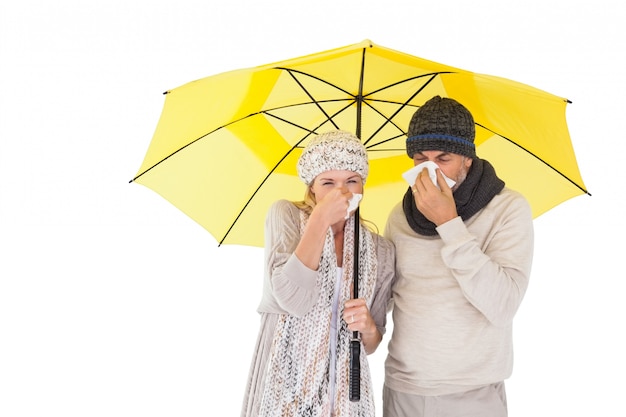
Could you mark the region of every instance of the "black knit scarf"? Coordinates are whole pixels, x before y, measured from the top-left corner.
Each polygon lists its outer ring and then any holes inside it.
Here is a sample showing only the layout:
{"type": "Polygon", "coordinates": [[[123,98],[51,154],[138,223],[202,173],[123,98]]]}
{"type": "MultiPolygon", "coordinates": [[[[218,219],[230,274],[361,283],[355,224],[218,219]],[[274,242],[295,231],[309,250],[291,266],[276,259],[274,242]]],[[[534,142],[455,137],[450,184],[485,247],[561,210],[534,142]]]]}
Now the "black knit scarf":
{"type": "MultiPolygon", "coordinates": [[[[470,218],[489,203],[504,187],[505,183],[497,176],[494,168],[488,161],[477,158],[473,158],[473,162],[466,178],[459,187],[454,192],[454,196],[457,212],[464,222],[470,218]]],[[[437,235],[435,224],[425,218],[423,214],[416,207],[411,187],[409,187],[403,199],[403,209],[407,220],[411,228],[420,235],[433,236],[437,235]]]]}

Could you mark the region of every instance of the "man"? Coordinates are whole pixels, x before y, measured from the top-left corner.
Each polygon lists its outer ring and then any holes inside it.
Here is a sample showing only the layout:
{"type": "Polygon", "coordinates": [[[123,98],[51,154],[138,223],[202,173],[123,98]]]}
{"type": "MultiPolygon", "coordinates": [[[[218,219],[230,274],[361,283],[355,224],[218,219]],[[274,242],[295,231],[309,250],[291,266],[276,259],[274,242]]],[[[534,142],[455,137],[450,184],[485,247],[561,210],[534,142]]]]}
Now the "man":
{"type": "Polygon", "coordinates": [[[406,145],[407,152],[416,165],[431,160],[438,166],[435,186],[425,169],[418,174],[414,184],[390,215],[384,234],[395,243],[397,281],[393,288],[393,333],[389,344],[383,398],[383,417],[452,416],[502,417],[507,415],[504,381],[511,375],[513,362],[512,321],[527,288],[533,253],[533,227],[530,207],[522,195],[505,187],[504,182],[498,178],[492,165],[476,156],[474,142],[475,130],[473,117],[465,107],[454,100],[437,96],[427,102],[415,112],[409,126],[406,145]],[[450,189],[445,176],[457,182],[450,189]]]}

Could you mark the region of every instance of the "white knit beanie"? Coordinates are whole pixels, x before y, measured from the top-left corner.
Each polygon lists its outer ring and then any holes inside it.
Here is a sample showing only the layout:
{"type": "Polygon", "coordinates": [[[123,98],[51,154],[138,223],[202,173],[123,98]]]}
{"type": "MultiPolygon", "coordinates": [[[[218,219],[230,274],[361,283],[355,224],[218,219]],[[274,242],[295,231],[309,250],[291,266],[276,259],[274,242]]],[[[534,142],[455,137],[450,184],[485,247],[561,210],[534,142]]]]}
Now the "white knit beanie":
{"type": "Polygon", "coordinates": [[[309,141],[298,161],[297,166],[298,175],[305,184],[310,185],[318,175],[324,172],[334,170],[346,170],[358,173],[361,177],[364,184],[368,175],[369,167],[367,153],[366,149],[357,136],[345,131],[337,130],[328,132],[318,135],[309,141]]]}

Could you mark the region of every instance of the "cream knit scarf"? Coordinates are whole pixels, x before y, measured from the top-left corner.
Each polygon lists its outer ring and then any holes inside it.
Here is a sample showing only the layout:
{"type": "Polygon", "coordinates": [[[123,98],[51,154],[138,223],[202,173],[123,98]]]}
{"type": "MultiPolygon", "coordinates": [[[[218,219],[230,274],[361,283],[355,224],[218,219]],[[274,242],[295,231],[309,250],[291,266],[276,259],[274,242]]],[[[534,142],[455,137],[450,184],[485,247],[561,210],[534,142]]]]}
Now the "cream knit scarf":
{"type": "MultiPolygon", "coordinates": [[[[258,416],[269,417],[298,417],[302,416],[319,417],[374,417],[373,389],[366,355],[362,346],[360,360],[361,368],[361,400],[353,403],[349,399],[349,344],[352,334],[342,318],[343,306],[346,300],[352,298],[351,287],[353,273],[354,215],[347,221],[344,233],[343,279],[340,288],[338,314],[336,326],[338,330],[337,340],[329,340],[333,297],[335,289],[337,263],[332,232],[328,230],[320,263],[317,283],[320,293],[316,304],[307,314],[301,317],[282,314],[277,324],[267,368],[264,391],[258,416]],[[336,378],[334,397],[334,410],[331,410],[329,375],[329,364],[330,343],[337,343],[336,378]]],[[[360,225],[359,260],[359,297],[367,300],[368,307],[371,307],[377,272],[376,250],[371,233],[360,225]]],[[[308,218],[301,210],[301,233],[308,218]]]]}

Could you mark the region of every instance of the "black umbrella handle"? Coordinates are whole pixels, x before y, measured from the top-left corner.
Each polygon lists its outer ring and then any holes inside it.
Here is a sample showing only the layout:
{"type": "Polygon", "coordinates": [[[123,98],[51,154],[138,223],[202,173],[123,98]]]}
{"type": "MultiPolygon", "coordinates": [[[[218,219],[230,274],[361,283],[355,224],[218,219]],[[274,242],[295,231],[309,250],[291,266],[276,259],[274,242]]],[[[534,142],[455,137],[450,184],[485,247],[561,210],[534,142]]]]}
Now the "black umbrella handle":
{"type": "Polygon", "coordinates": [[[350,401],[356,402],[360,400],[360,347],[361,343],[360,339],[356,338],[351,340],[350,345],[350,374],[349,397],[350,401]]]}
{"type": "MultiPolygon", "coordinates": [[[[350,367],[349,400],[355,402],[360,400],[360,348],[361,342],[359,337],[359,333],[355,331],[350,343],[350,367]]],[[[360,215],[358,207],[354,215],[354,255],[353,278],[353,298],[358,298],[358,280],[359,248],[359,231],[360,227],[359,220],[360,215]]]]}

